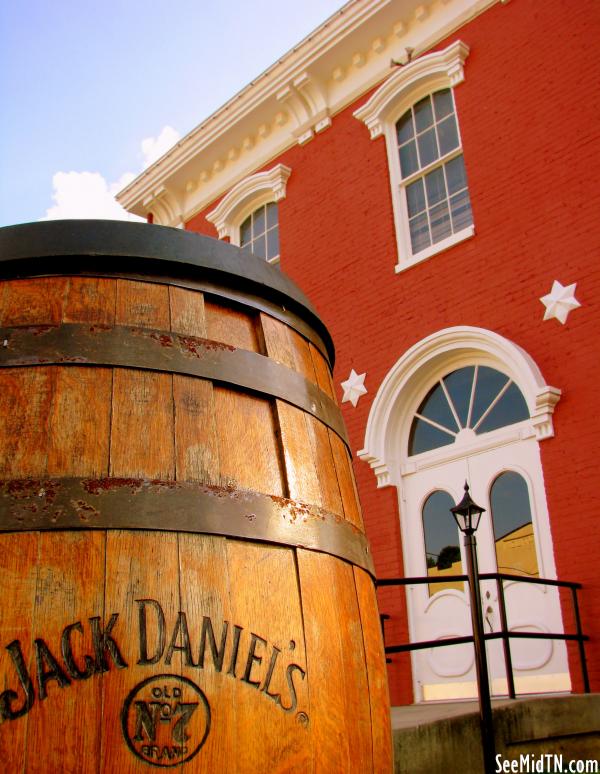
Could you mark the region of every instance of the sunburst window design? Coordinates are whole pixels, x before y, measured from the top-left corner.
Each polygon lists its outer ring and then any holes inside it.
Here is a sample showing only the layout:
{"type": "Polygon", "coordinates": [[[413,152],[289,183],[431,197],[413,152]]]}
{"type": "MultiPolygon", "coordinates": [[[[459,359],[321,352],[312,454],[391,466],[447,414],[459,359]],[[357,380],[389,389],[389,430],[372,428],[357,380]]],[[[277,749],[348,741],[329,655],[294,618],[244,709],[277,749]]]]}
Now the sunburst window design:
{"type": "Polygon", "coordinates": [[[409,441],[409,455],[415,455],[454,443],[460,438],[484,433],[528,419],[530,415],[523,395],[515,383],[505,374],[486,366],[467,366],[449,373],[433,386],[419,406],[413,420],[409,441]]]}

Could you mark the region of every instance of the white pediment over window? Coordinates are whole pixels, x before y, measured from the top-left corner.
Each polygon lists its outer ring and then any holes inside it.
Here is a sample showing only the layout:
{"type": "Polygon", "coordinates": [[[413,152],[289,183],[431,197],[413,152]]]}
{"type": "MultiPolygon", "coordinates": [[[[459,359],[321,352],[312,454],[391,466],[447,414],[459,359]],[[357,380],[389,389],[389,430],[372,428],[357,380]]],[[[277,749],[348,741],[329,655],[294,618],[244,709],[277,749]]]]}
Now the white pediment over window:
{"type": "MultiPolygon", "coordinates": [[[[399,439],[407,438],[416,407],[422,398],[424,389],[434,385],[439,378],[463,366],[477,365],[500,370],[518,387],[527,406],[528,418],[514,425],[519,437],[531,436],[541,441],[554,436],[552,414],[561,394],[560,389],[547,384],[534,360],[519,346],[494,332],[474,327],[462,326],[442,330],[422,340],[407,351],[390,370],[379,387],[370,411],[365,434],[364,448],[357,455],[370,465],[377,477],[379,487],[399,483],[398,475],[407,460],[399,439]]],[[[460,437],[458,453],[462,454],[469,439],[460,437]]]]}
{"type": "Polygon", "coordinates": [[[239,244],[239,228],[242,222],[254,211],[259,207],[270,202],[277,202],[286,196],[286,184],[292,170],[283,164],[278,164],[270,170],[258,173],[245,178],[236,184],[223,198],[217,207],[206,215],[207,220],[215,225],[219,238],[228,237],[233,244],[239,244]]]}
{"type": "Polygon", "coordinates": [[[416,92],[432,92],[438,89],[453,87],[464,81],[463,65],[469,53],[469,48],[463,41],[456,41],[443,50],[425,55],[400,68],[381,85],[364,105],[353,113],[355,117],[366,124],[373,140],[383,134],[385,125],[392,114],[398,115],[410,106],[416,92]]]}

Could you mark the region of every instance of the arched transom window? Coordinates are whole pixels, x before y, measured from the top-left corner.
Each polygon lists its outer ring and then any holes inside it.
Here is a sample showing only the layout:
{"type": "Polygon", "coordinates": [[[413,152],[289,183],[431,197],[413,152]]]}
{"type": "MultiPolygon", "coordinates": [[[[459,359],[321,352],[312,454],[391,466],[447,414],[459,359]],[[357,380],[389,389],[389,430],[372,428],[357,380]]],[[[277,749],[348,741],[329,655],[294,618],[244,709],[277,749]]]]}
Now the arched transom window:
{"type": "Polygon", "coordinates": [[[429,391],[419,406],[412,422],[409,440],[409,455],[414,455],[452,444],[460,437],[485,433],[529,418],[529,410],[519,387],[506,375],[488,366],[465,366],[449,373],[438,381],[429,391]]]}

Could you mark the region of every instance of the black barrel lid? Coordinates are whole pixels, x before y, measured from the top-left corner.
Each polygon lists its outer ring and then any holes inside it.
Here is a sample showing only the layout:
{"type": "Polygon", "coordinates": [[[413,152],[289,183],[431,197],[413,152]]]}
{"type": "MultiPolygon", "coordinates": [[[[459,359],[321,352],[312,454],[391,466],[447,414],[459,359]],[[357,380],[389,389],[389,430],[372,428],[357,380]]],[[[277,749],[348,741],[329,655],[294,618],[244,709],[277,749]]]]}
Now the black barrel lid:
{"type": "Polygon", "coordinates": [[[315,330],[324,342],[332,365],[334,358],[334,347],[328,331],[310,302],[294,282],[277,268],[249,252],[225,242],[182,229],[132,222],[104,220],[55,220],[23,224],[0,228],[0,278],[20,278],[72,274],[107,276],[131,273],[154,279],[167,278],[209,281],[242,292],[252,293],[296,314],[315,330]]]}

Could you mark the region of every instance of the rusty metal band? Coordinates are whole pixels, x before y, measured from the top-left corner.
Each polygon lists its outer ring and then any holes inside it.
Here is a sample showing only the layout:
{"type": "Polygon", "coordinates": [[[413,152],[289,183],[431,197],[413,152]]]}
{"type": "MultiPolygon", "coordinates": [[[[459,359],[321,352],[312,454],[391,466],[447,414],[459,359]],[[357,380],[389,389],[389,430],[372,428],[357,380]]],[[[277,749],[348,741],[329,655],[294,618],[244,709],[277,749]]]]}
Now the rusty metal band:
{"type": "Polygon", "coordinates": [[[17,480],[0,482],[0,532],[63,530],[141,530],[198,533],[271,543],[325,553],[351,563],[374,575],[373,561],[365,535],[350,523],[331,513],[304,503],[247,490],[203,485],[189,482],[175,482],[109,478],[99,479],[66,478],[43,480],[17,480]]]}
{"type": "Polygon", "coordinates": [[[278,363],[263,355],[202,338],[181,335],[161,330],[122,326],[65,323],[57,326],[31,326],[0,329],[0,367],[12,367],[58,365],[123,367],[205,378],[222,384],[250,390],[263,396],[280,399],[311,414],[336,432],[348,447],[349,443],[340,409],[334,401],[316,385],[291,369],[278,363]]]}
{"type": "Polygon", "coordinates": [[[212,287],[215,293],[258,308],[261,300],[284,315],[289,313],[303,334],[311,330],[332,365],[334,361],[334,348],[329,332],[309,300],[300,289],[286,274],[257,256],[231,244],[185,230],[138,223],[90,220],[69,220],[32,223],[0,228],[0,279],[15,279],[45,276],[92,276],[137,278],[150,282],[196,287],[193,283],[212,287]]]}
{"type": "Polygon", "coordinates": [[[301,317],[286,307],[270,301],[252,293],[222,286],[214,282],[202,280],[181,279],[176,277],[162,276],[153,276],[131,272],[113,272],[109,273],[81,271],[76,274],[49,274],[42,272],[31,275],[37,278],[54,277],[69,277],[76,276],[105,279],[118,279],[179,287],[201,292],[212,301],[218,303],[223,300],[232,302],[237,306],[257,312],[263,312],[279,320],[296,331],[314,345],[327,362],[329,366],[333,367],[333,351],[327,347],[323,339],[315,329],[301,317]]]}

